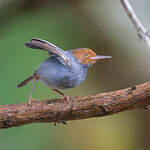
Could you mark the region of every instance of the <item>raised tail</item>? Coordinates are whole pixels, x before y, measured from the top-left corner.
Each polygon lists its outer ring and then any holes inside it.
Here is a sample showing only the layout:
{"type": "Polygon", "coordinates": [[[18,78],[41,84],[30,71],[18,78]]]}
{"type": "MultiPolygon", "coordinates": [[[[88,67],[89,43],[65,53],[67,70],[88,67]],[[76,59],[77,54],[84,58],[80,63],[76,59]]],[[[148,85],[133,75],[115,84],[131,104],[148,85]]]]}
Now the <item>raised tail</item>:
{"type": "Polygon", "coordinates": [[[20,88],[24,86],[33,80],[33,79],[38,80],[39,78],[37,72],[35,70],[34,74],[23,81],[19,83],[19,84],[15,87],[20,88]]]}
{"type": "Polygon", "coordinates": [[[42,50],[48,51],[48,47],[47,46],[49,46],[50,47],[52,45],[53,47],[52,48],[55,46],[56,46],[46,41],[45,40],[37,39],[36,38],[31,39],[31,41],[24,43],[25,46],[29,47],[29,48],[33,48],[33,49],[41,49],[42,50]],[[48,44],[48,45],[45,45],[45,44],[48,44]],[[51,45],[50,44],[51,44],[51,45]]]}
{"type": "Polygon", "coordinates": [[[19,83],[19,84],[15,87],[20,88],[24,86],[34,79],[34,76],[33,75],[29,77],[23,81],[19,83]]]}
{"type": "Polygon", "coordinates": [[[59,48],[53,44],[47,41],[35,38],[31,39],[30,41],[25,43],[25,46],[30,47],[28,48],[38,49],[46,51],[48,51],[50,55],[56,55],[60,57],[66,62],[69,67],[70,65],[69,59],[65,55],[62,49],[59,48]]]}

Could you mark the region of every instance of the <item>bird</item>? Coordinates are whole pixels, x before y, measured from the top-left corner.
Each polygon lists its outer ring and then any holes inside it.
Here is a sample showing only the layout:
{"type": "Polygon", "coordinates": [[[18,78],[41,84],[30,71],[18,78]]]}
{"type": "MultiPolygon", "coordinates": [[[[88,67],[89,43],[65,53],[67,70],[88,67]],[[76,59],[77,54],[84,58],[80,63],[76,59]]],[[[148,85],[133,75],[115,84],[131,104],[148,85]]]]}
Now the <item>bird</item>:
{"type": "Polygon", "coordinates": [[[87,71],[89,67],[96,63],[99,60],[105,59],[112,58],[111,56],[106,56],[96,55],[96,53],[90,49],[88,48],[79,48],[68,50],[64,50],[47,41],[41,39],[35,38],[34,38],[29,41],[23,44],[27,47],[34,49],[46,51],[49,53],[49,57],[41,63],[33,73],[33,74],[26,79],[19,83],[19,84],[15,87],[20,88],[24,86],[30,82],[33,81],[33,85],[29,98],[28,102],[28,106],[32,106],[32,102],[35,100],[32,96],[38,80],[39,80],[44,84],[61,95],[62,96],[62,100],[67,100],[68,103],[70,97],[59,90],[74,88],[80,85],[85,79],[87,75],[87,71]]]}

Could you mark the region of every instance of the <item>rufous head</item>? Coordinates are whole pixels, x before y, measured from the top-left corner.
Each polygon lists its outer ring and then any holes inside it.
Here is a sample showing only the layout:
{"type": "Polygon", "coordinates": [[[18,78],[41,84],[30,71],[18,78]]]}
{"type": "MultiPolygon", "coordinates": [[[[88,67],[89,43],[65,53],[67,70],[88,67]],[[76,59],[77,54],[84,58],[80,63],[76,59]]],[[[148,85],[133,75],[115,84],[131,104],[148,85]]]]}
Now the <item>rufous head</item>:
{"type": "Polygon", "coordinates": [[[109,58],[113,58],[110,56],[104,56],[96,55],[96,53],[90,49],[86,48],[78,48],[72,51],[72,52],[75,58],[81,63],[85,65],[87,64],[91,64],[91,65],[97,62],[97,60],[105,59],[109,58]]]}

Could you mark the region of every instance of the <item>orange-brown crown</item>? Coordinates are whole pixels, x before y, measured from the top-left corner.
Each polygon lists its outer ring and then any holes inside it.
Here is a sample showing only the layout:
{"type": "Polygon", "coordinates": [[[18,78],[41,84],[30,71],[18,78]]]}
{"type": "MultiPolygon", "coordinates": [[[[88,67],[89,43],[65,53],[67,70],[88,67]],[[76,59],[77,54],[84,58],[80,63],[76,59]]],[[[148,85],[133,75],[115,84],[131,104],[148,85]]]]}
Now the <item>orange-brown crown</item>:
{"type": "Polygon", "coordinates": [[[97,60],[91,59],[91,58],[96,56],[96,53],[91,50],[92,49],[84,48],[78,48],[74,50],[73,51],[74,57],[80,61],[80,63],[85,64],[91,63],[92,64],[96,63],[97,60]]]}

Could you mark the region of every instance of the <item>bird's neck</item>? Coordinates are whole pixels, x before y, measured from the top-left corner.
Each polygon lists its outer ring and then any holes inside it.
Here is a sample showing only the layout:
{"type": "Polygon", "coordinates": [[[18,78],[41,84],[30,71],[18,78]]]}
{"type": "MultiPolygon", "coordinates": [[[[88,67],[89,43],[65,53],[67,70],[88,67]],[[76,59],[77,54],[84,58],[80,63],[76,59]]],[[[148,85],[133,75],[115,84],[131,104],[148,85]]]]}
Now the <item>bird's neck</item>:
{"type": "Polygon", "coordinates": [[[85,70],[86,68],[86,70],[92,65],[90,63],[86,64],[82,64],[85,70]]]}

